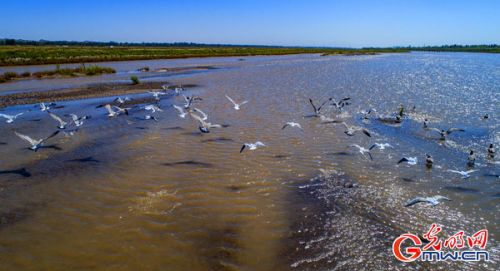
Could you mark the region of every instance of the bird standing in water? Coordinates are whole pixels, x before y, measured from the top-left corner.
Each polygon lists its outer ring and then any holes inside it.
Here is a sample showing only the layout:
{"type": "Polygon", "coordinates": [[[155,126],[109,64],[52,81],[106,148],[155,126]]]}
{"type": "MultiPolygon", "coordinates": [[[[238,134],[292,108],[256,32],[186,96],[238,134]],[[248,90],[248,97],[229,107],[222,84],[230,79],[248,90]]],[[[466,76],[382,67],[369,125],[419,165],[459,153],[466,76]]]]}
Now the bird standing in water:
{"type": "Polygon", "coordinates": [[[476,155],[473,150],[470,150],[470,152],[468,158],[467,166],[472,167],[474,167],[476,156],[476,155]]]}

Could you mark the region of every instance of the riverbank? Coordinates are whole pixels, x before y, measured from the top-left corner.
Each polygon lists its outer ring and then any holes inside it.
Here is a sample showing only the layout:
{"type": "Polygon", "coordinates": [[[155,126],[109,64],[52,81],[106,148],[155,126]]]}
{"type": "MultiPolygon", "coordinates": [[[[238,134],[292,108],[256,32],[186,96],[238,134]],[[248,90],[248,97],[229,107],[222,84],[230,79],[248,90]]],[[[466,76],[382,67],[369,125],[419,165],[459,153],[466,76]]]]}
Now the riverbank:
{"type": "Polygon", "coordinates": [[[40,71],[32,73],[28,72],[19,73],[11,72],[6,72],[0,75],[0,83],[5,83],[13,80],[28,79],[43,79],[62,78],[66,77],[89,76],[93,76],[97,75],[106,74],[117,73],[113,68],[106,67],[102,67],[97,65],[88,65],[82,64],[81,66],[74,68],[60,68],[58,64],[54,70],[40,71]]]}
{"type": "Polygon", "coordinates": [[[0,66],[52,64],[81,63],[112,61],[141,60],[158,59],[168,59],[202,57],[243,56],[270,55],[307,54],[312,54],[316,53],[321,54],[339,55],[348,54],[366,54],[400,52],[410,52],[406,49],[394,48],[354,49],[312,48],[290,47],[237,47],[233,46],[225,47],[221,46],[217,47],[150,47],[132,46],[128,47],[98,46],[30,46],[19,45],[15,46],[0,46],[0,66]]]}

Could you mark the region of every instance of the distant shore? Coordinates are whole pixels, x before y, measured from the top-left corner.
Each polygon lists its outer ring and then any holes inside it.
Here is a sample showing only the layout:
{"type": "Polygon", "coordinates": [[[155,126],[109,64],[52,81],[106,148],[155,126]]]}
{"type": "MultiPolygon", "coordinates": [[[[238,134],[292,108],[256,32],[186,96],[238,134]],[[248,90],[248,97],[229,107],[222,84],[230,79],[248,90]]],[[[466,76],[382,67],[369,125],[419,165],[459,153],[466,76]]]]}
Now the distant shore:
{"type": "Polygon", "coordinates": [[[196,57],[227,57],[267,55],[311,54],[346,55],[358,54],[394,53],[409,52],[409,50],[402,48],[385,48],[351,49],[311,48],[289,47],[151,47],[129,46],[116,47],[112,46],[40,46],[18,45],[11,46],[10,45],[0,46],[0,66],[12,66],[31,65],[54,64],[87,63],[96,62],[119,61],[163,59],[193,58],[196,57]]]}

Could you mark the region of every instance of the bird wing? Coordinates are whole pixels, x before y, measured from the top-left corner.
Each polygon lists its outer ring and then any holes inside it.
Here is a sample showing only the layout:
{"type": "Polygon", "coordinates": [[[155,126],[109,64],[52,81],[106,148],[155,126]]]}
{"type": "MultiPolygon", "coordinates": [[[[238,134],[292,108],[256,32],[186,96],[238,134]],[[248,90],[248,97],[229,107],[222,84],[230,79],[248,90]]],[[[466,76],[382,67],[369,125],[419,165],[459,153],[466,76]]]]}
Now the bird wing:
{"type": "Polygon", "coordinates": [[[61,126],[63,126],[67,124],[65,121],[64,121],[58,116],[51,112],[48,112],[49,115],[55,120],[59,122],[61,126]]]}
{"type": "Polygon", "coordinates": [[[368,149],[371,150],[377,146],[377,144],[374,144],[368,149]]]}
{"type": "Polygon", "coordinates": [[[47,137],[43,139],[42,139],[40,143],[45,141],[57,135],[60,131],[58,130],[56,131],[47,137]]]}
{"type": "Polygon", "coordinates": [[[324,102],[318,107],[318,111],[321,110],[321,109],[326,103],[330,101],[331,100],[328,100],[324,102]]]}
{"type": "Polygon", "coordinates": [[[462,174],[462,172],[460,171],[448,169],[447,171],[450,172],[460,174],[462,174]]]}
{"type": "Polygon", "coordinates": [[[479,170],[469,170],[465,172],[468,174],[470,174],[479,170]]]}
{"type": "Polygon", "coordinates": [[[406,158],[404,157],[398,161],[397,164],[399,164],[403,162],[407,162],[410,161],[406,158]]]}
{"type": "Polygon", "coordinates": [[[197,120],[203,125],[205,125],[205,121],[199,116],[197,114],[191,113],[190,114],[193,118],[197,120]]]}
{"type": "Polygon", "coordinates": [[[240,152],[241,154],[246,147],[246,144],[243,144],[240,150],[240,152]]]}
{"type": "Polygon", "coordinates": [[[265,144],[263,142],[259,141],[255,142],[255,145],[258,146],[265,146],[265,144]]]}
{"type": "Polygon", "coordinates": [[[421,197],[416,197],[416,198],[409,200],[405,203],[405,207],[409,207],[418,203],[422,202],[426,202],[428,201],[421,197]]]}
{"type": "Polygon", "coordinates": [[[317,112],[318,111],[311,98],[309,98],[309,101],[312,106],[314,110],[314,112],[317,112]]]}
{"type": "Polygon", "coordinates": [[[434,131],[440,134],[441,134],[441,130],[437,128],[433,127],[434,128],[429,128],[429,130],[434,131]]]}
{"type": "Polygon", "coordinates": [[[289,123],[285,123],[287,124],[283,125],[282,130],[289,126],[289,123]]]}
{"type": "Polygon", "coordinates": [[[183,114],[184,112],[183,108],[179,106],[175,105],[172,106],[180,113],[183,114]]]}
{"type": "Polygon", "coordinates": [[[362,129],[362,132],[369,137],[371,137],[371,135],[368,130],[364,129],[362,129]]]}
{"type": "Polygon", "coordinates": [[[464,129],[456,128],[451,128],[446,131],[447,134],[451,134],[452,132],[459,131],[463,132],[465,131],[464,129]]]}
{"type": "Polygon", "coordinates": [[[79,120],[78,116],[75,114],[70,114],[70,116],[71,116],[73,121],[75,122],[79,120]]]}
{"type": "Polygon", "coordinates": [[[0,113],[0,116],[7,119],[12,119],[12,116],[0,113]]]}
{"type": "Polygon", "coordinates": [[[232,102],[230,103],[234,103],[232,104],[236,106],[237,104],[232,98],[227,95],[225,95],[226,98],[230,101],[232,102]]]}
{"type": "Polygon", "coordinates": [[[373,160],[373,158],[370,152],[369,151],[367,152],[370,158],[370,160],[373,160]]]}
{"type": "Polygon", "coordinates": [[[32,145],[34,145],[38,144],[38,141],[37,141],[26,135],[16,132],[15,133],[16,135],[22,139],[28,142],[32,145]]]}
{"type": "Polygon", "coordinates": [[[202,119],[204,120],[208,119],[208,115],[201,110],[197,108],[193,108],[193,110],[201,114],[202,114],[202,119]]]}
{"type": "Polygon", "coordinates": [[[115,113],[112,108],[110,104],[106,104],[105,107],[107,110],[109,114],[115,114],[115,113]]]}
{"type": "Polygon", "coordinates": [[[246,100],[242,102],[241,101],[240,106],[245,104],[249,102],[246,100]]]}

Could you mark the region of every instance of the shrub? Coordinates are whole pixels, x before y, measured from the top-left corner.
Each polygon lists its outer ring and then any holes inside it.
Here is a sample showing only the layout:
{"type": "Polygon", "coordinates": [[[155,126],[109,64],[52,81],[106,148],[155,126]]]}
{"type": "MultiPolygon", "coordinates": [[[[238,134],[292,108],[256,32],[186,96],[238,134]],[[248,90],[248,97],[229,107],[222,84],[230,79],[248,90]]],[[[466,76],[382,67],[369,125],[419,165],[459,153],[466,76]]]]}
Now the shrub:
{"type": "Polygon", "coordinates": [[[138,77],[136,76],[131,76],[130,78],[132,82],[133,85],[136,85],[140,83],[138,77]]]}

